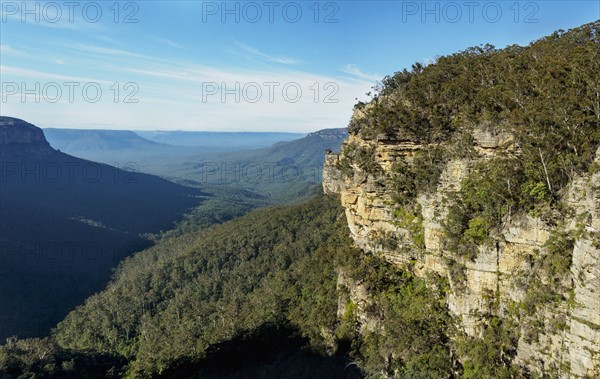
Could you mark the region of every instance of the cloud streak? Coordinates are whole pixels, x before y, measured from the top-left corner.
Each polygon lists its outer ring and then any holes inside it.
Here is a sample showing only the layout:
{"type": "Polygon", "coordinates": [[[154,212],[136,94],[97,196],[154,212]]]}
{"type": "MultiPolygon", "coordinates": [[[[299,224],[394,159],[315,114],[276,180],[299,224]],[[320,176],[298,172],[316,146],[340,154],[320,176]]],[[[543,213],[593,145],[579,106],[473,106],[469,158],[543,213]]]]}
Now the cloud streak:
{"type": "Polygon", "coordinates": [[[13,48],[12,46],[4,44],[0,44],[0,54],[5,55],[10,55],[20,57],[30,57],[31,55],[26,52],[19,49],[13,48]]]}
{"type": "Polygon", "coordinates": [[[181,45],[169,39],[165,38],[156,37],[156,41],[168,46],[179,49],[183,48],[181,45]]]}
{"type": "Polygon", "coordinates": [[[273,55],[267,54],[253,47],[238,41],[235,41],[242,53],[241,55],[249,59],[256,58],[260,59],[264,61],[274,63],[286,65],[296,65],[302,62],[293,58],[273,55]]]}
{"type": "Polygon", "coordinates": [[[126,57],[132,57],[145,59],[152,58],[148,56],[141,54],[134,53],[130,51],[91,45],[79,44],[70,46],[74,49],[84,52],[104,55],[126,57]]]}
{"type": "Polygon", "coordinates": [[[364,80],[373,81],[378,81],[382,79],[382,75],[378,74],[369,74],[362,71],[355,65],[353,64],[348,64],[338,70],[342,72],[343,72],[364,80]]]}
{"type": "Polygon", "coordinates": [[[73,82],[93,82],[107,84],[112,83],[109,81],[92,78],[58,74],[36,70],[31,70],[22,68],[3,65],[0,65],[0,71],[4,77],[2,82],[8,82],[11,80],[6,80],[6,74],[25,79],[40,79],[59,80],[73,82]]]}
{"type": "Polygon", "coordinates": [[[19,24],[37,26],[54,29],[62,29],[76,31],[95,30],[99,30],[103,28],[99,23],[93,23],[86,21],[81,18],[77,18],[69,19],[68,12],[66,9],[62,9],[61,16],[57,18],[57,14],[47,14],[42,7],[38,5],[41,3],[32,3],[36,6],[28,10],[27,15],[23,12],[19,12],[15,14],[3,14],[2,22],[8,25],[12,24],[19,24]]]}

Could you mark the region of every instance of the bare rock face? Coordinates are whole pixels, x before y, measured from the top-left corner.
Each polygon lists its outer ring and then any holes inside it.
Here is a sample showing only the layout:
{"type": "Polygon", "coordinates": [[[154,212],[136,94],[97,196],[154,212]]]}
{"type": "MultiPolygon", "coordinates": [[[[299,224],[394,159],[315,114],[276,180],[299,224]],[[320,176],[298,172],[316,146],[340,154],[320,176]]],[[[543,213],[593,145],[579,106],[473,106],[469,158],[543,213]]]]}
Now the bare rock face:
{"type": "MultiPolygon", "coordinates": [[[[568,360],[571,366],[571,371],[579,376],[592,373],[600,378],[600,250],[597,242],[600,231],[600,172],[589,177],[576,179],[571,185],[567,194],[567,201],[576,210],[576,214],[584,217],[571,220],[571,227],[575,229],[581,228],[585,231],[575,244],[571,269],[574,285],[574,297],[575,305],[570,313],[569,322],[569,333],[567,337],[568,360]]],[[[596,152],[596,162],[600,163],[600,151],[596,152]]]]}
{"type": "Polygon", "coordinates": [[[485,156],[493,156],[504,150],[504,151],[513,150],[513,136],[505,132],[496,131],[488,125],[483,125],[473,131],[473,135],[475,143],[475,149],[481,154],[485,156]]]}
{"type": "MultiPolygon", "coordinates": [[[[448,308],[461,323],[463,331],[474,336],[479,336],[483,323],[482,314],[489,314],[492,298],[497,305],[494,311],[500,316],[507,314],[525,300],[532,277],[531,271],[534,260],[547,254],[546,243],[550,237],[552,228],[540,219],[526,215],[509,215],[494,246],[481,246],[475,260],[454,256],[444,249],[444,229],[442,225],[454,195],[460,190],[461,182],[475,163],[485,161],[499,154],[514,151],[511,135],[490,132],[488,128],[483,127],[473,132],[475,158],[453,160],[447,163],[435,191],[417,198],[420,213],[411,227],[400,223],[395,215],[394,189],[389,180],[394,163],[400,160],[410,161],[416,150],[428,148],[414,143],[377,139],[365,140],[352,133],[344,143],[345,147],[360,148],[373,153],[375,168],[366,171],[342,153],[327,155],[324,169],[323,186],[325,193],[339,194],[351,234],[357,246],[368,254],[376,254],[401,267],[410,267],[418,275],[424,276],[431,272],[448,277],[452,290],[447,299],[448,308]],[[416,241],[414,237],[415,229],[422,232],[422,242],[416,241]],[[457,269],[448,263],[452,261],[459,263],[461,275],[457,275],[457,269]]],[[[565,295],[570,301],[540,307],[536,315],[519,318],[520,337],[514,362],[535,372],[556,373],[556,377],[569,378],[600,377],[600,251],[598,247],[600,232],[600,173],[591,176],[576,178],[563,196],[572,212],[564,215],[564,224],[568,230],[579,230],[572,254],[570,279],[564,284],[570,290],[565,295]],[[537,320],[537,335],[532,339],[531,326],[537,320]]],[[[360,304],[366,302],[364,289],[358,288],[360,304]]]]}
{"type": "Polygon", "coordinates": [[[13,156],[29,156],[34,158],[46,156],[53,153],[54,151],[47,141],[42,130],[35,126],[19,119],[8,117],[0,117],[0,157],[5,158],[9,158],[13,156]]]}

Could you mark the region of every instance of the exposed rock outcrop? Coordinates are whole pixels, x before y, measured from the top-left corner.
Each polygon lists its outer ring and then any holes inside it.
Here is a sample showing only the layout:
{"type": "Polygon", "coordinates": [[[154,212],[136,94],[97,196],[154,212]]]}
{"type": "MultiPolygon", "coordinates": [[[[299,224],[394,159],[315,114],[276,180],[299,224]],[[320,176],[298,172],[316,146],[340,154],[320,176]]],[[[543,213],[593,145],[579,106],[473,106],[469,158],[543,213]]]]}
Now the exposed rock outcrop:
{"type": "MultiPolygon", "coordinates": [[[[552,227],[539,218],[524,214],[514,214],[507,216],[494,245],[480,246],[475,260],[458,257],[445,249],[443,221],[448,211],[452,196],[460,190],[461,183],[473,165],[516,150],[511,135],[496,132],[484,125],[473,131],[475,157],[450,160],[445,167],[435,190],[418,196],[419,214],[413,221],[424,237],[420,247],[414,239],[415,228],[399,223],[394,213],[397,206],[394,200],[395,190],[390,183],[394,163],[401,160],[410,161],[417,150],[429,148],[411,142],[380,139],[367,140],[351,133],[341,154],[327,154],[322,184],[325,192],[339,194],[346,213],[348,225],[355,243],[366,253],[377,254],[394,264],[412,269],[420,277],[432,272],[448,277],[452,290],[447,299],[448,308],[458,321],[463,331],[472,336],[478,336],[484,321],[482,315],[492,312],[500,316],[509,314],[524,301],[535,277],[531,275],[534,261],[547,254],[546,243],[551,236],[552,227]],[[343,152],[358,148],[372,152],[376,169],[365,170],[343,152]]],[[[576,178],[562,195],[570,211],[562,216],[561,224],[565,230],[577,231],[568,278],[564,282],[563,293],[568,300],[539,307],[535,315],[519,315],[519,340],[514,362],[534,372],[552,373],[561,378],[600,377],[600,251],[598,247],[600,224],[600,173],[576,178]]],[[[359,303],[364,301],[364,289],[357,289],[359,303]]],[[[595,157],[599,163],[600,150],[595,157]]]]}
{"type": "Polygon", "coordinates": [[[19,119],[8,117],[0,117],[0,157],[6,158],[16,156],[45,157],[55,152],[47,141],[42,130],[35,126],[19,119]]]}

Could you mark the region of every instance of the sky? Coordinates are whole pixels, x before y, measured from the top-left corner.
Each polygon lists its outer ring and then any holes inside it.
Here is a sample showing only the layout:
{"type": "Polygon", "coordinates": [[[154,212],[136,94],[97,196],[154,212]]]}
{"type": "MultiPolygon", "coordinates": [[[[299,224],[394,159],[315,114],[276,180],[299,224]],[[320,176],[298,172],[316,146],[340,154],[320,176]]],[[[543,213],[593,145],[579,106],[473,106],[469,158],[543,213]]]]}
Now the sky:
{"type": "Polygon", "coordinates": [[[487,43],[500,47],[515,44],[524,45],[560,29],[565,30],[600,19],[600,1],[295,1],[27,1],[7,1],[1,0],[0,49],[1,115],[21,118],[40,127],[135,130],[184,130],[305,132],[347,126],[356,100],[369,100],[367,94],[378,81],[417,62],[432,64],[437,57],[487,43]]]}

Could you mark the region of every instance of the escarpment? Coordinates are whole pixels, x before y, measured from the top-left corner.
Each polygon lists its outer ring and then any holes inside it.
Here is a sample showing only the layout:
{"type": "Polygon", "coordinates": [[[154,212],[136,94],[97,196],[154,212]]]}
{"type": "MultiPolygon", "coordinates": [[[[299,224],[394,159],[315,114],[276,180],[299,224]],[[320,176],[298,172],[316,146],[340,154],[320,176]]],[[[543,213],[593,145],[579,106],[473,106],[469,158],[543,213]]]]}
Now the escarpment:
{"type": "Polygon", "coordinates": [[[3,117],[0,120],[0,158],[8,158],[16,156],[45,157],[55,153],[47,141],[42,130],[22,120],[9,117],[3,117]]]}
{"type": "MultiPolygon", "coordinates": [[[[403,270],[424,278],[432,274],[449,280],[446,304],[458,327],[450,338],[482,339],[496,325],[509,342],[501,359],[525,377],[600,378],[600,105],[597,99],[598,79],[586,69],[574,74],[583,62],[565,60],[562,54],[568,51],[599,58],[598,22],[535,42],[530,47],[470,51],[443,58],[429,67],[418,66],[385,79],[379,94],[371,103],[357,105],[349,127],[350,133],[339,154],[327,154],[322,187],[326,193],[339,194],[353,241],[367,255],[375,255],[403,270]]],[[[378,323],[364,315],[358,318],[371,329],[378,323]]],[[[365,290],[361,287],[358,302],[365,303],[365,290]]],[[[471,358],[458,352],[457,358],[464,363],[471,358]]]]}

